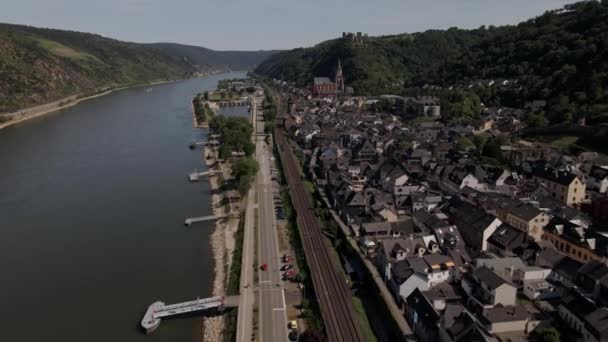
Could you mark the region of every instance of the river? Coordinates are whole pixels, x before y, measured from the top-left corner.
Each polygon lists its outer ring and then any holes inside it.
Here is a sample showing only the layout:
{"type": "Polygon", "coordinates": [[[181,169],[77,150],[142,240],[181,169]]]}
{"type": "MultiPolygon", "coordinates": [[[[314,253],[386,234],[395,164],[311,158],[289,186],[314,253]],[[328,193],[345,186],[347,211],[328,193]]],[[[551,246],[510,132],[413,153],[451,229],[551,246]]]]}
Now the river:
{"type": "Polygon", "coordinates": [[[203,169],[201,151],[187,149],[191,141],[205,139],[205,131],[193,128],[190,102],[195,93],[215,89],[219,79],[245,77],[245,73],[229,73],[151,86],[122,90],[106,96],[86,101],[76,106],[0,130],[0,257],[1,341],[51,341],[74,342],[200,341],[200,318],[180,318],[163,322],[157,331],[148,337],[140,331],[139,322],[148,305],[157,300],[169,303],[206,297],[211,294],[213,267],[209,241],[213,223],[200,223],[188,228],[182,224],[186,217],[210,214],[208,182],[188,183],[187,174],[195,168],[203,169]]]}

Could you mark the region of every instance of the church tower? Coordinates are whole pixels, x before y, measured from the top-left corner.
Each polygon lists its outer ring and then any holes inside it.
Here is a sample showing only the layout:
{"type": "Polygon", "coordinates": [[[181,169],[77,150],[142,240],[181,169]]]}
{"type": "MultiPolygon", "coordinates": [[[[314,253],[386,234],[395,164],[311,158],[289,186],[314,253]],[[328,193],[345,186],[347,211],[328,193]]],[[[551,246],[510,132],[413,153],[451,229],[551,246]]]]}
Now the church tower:
{"type": "Polygon", "coordinates": [[[335,80],[336,87],[338,92],[343,93],[344,93],[345,89],[343,73],[340,59],[338,59],[338,63],[336,71],[335,80]]]}

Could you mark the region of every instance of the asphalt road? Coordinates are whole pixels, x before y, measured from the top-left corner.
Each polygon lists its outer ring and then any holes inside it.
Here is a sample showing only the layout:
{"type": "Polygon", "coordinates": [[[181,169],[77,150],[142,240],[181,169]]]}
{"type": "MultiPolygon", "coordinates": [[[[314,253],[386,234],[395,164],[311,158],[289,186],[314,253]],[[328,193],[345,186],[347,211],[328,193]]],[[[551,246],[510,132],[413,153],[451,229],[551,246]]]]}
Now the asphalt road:
{"type": "MultiPolygon", "coordinates": [[[[255,186],[257,191],[259,211],[258,220],[258,249],[259,265],[268,264],[267,271],[259,270],[259,325],[260,341],[269,342],[279,341],[283,342],[288,341],[288,334],[285,299],[280,269],[281,265],[273,200],[273,193],[270,169],[270,158],[273,154],[267,148],[263,136],[256,136],[256,158],[259,163],[260,169],[257,176],[255,186]]],[[[262,121],[258,121],[256,127],[258,133],[263,133],[264,126],[262,121]]],[[[257,113],[261,120],[262,113],[257,113]]]]}

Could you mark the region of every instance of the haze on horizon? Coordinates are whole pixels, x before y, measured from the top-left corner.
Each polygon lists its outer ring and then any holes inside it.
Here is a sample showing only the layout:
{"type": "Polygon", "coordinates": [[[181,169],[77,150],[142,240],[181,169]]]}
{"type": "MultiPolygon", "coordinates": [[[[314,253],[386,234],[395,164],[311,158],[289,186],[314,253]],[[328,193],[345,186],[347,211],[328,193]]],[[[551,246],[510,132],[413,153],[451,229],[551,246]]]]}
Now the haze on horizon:
{"type": "Polygon", "coordinates": [[[121,40],[145,43],[158,42],[171,42],[201,46],[217,50],[241,50],[286,49],[314,45],[322,41],[340,36],[343,31],[359,31],[372,35],[380,35],[422,31],[430,29],[446,29],[451,27],[474,28],[484,25],[499,25],[514,24],[575,1],[553,0],[433,0],[385,0],[379,1],[357,0],[195,0],[105,0],[101,1],[83,0],[0,0],[0,22],[90,32],[121,40]]]}

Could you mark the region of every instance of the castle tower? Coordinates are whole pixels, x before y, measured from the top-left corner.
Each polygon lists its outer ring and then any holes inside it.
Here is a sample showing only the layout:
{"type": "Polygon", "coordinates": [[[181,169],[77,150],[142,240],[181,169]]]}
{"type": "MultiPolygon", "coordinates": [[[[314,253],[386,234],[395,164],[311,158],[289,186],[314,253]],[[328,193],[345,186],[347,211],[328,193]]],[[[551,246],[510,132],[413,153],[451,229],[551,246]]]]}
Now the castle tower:
{"type": "Polygon", "coordinates": [[[336,87],[338,92],[344,93],[345,89],[343,73],[340,59],[338,59],[338,63],[336,71],[335,80],[336,87]]]}

